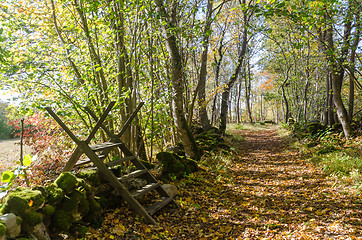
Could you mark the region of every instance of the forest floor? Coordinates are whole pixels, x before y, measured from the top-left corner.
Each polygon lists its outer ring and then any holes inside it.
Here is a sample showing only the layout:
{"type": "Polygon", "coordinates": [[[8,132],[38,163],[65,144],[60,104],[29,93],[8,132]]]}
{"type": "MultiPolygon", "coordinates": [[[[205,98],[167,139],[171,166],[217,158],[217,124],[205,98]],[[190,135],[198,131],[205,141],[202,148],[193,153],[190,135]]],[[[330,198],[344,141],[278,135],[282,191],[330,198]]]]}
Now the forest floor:
{"type": "Polygon", "coordinates": [[[294,149],[289,146],[288,137],[279,135],[277,126],[268,126],[258,129],[247,129],[231,130],[232,137],[228,140],[233,146],[232,153],[221,155],[208,154],[200,171],[176,183],[179,188],[179,194],[176,198],[179,208],[166,207],[154,216],[159,225],[151,226],[143,224],[127,206],[107,212],[101,228],[89,229],[87,239],[362,239],[362,200],[361,196],[351,194],[338,186],[333,179],[328,177],[320,170],[307,160],[303,159],[298,149],[294,149]]]}

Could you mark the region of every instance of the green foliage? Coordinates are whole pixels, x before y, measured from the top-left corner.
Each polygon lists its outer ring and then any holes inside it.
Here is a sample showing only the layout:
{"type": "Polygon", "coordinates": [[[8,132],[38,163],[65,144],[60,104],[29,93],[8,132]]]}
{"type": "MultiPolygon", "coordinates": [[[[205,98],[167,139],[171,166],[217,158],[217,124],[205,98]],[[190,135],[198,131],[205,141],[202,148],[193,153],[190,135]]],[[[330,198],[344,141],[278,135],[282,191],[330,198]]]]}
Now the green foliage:
{"type": "Polygon", "coordinates": [[[9,139],[14,137],[14,134],[13,134],[15,130],[9,123],[7,118],[6,115],[9,112],[5,109],[7,108],[7,104],[0,102],[0,139],[9,139]]]}
{"type": "Polygon", "coordinates": [[[0,223],[0,237],[1,237],[5,236],[7,229],[4,222],[2,220],[0,223]]]}

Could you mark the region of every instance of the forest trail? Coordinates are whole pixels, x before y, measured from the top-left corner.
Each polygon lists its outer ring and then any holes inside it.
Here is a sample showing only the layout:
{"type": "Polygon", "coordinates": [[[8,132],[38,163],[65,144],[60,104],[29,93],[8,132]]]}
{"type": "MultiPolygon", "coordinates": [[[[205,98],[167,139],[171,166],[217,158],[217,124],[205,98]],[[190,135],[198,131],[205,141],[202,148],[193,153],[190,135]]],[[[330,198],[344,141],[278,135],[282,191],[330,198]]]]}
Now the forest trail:
{"type": "MultiPolygon", "coordinates": [[[[120,237],[124,239],[362,239],[362,201],[361,197],[350,195],[334,186],[334,182],[306,160],[301,157],[298,150],[289,148],[287,138],[279,136],[277,127],[267,127],[261,130],[232,130],[234,137],[232,141],[235,149],[231,155],[225,155],[226,168],[217,168],[217,163],[221,164],[220,158],[214,158],[214,166],[209,168],[205,166],[193,176],[176,183],[180,190],[177,202],[181,205],[179,209],[166,208],[154,217],[159,223],[157,227],[148,226],[139,221],[135,222],[132,212],[126,207],[108,213],[101,229],[91,230],[92,234],[89,239],[120,237]]],[[[212,155],[208,158],[213,159],[212,155]]]]}

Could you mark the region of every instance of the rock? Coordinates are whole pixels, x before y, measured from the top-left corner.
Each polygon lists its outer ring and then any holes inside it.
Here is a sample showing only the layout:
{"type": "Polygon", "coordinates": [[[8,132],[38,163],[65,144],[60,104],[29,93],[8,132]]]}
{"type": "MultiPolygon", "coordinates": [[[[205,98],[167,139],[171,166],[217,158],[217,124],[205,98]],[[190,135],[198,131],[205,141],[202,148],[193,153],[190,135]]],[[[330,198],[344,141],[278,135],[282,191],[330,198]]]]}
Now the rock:
{"type": "Polygon", "coordinates": [[[51,224],[54,230],[57,231],[61,232],[62,231],[67,231],[70,227],[73,222],[73,218],[71,214],[71,212],[67,212],[63,210],[56,210],[54,214],[52,216],[52,224],[51,224]]]}
{"type": "Polygon", "coordinates": [[[35,226],[33,232],[33,233],[36,237],[39,240],[51,240],[51,239],[49,235],[46,227],[42,221],[41,223],[35,226]]]}
{"type": "Polygon", "coordinates": [[[41,192],[37,190],[33,190],[21,187],[18,187],[7,196],[4,206],[2,210],[3,213],[13,213],[17,215],[18,216],[22,217],[22,214],[24,214],[25,210],[29,209],[29,208],[37,210],[43,206],[45,202],[45,199],[41,192]]]}
{"type": "Polygon", "coordinates": [[[326,128],[321,124],[318,122],[310,122],[312,123],[308,123],[307,126],[307,132],[313,135],[314,134],[318,133],[318,131],[323,130],[326,128]]]}
{"type": "Polygon", "coordinates": [[[10,214],[7,214],[0,216],[0,218],[5,224],[6,230],[7,228],[6,235],[6,236],[10,238],[14,238],[20,235],[21,229],[21,218],[17,216],[13,213],[8,213],[10,214]]]}
{"type": "Polygon", "coordinates": [[[166,148],[166,152],[171,152],[181,156],[186,156],[185,153],[185,151],[178,146],[170,146],[166,148]]]}
{"type": "Polygon", "coordinates": [[[78,173],[77,174],[76,176],[80,178],[85,180],[88,184],[95,188],[98,188],[101,184],[100,178],[97,170],[95,169],[85,169],[87,170],[83,170],[78,173]]]}
{"type": "Polygon", "coordinates": [[[48,199],[48,203],[56,205],[54,204],[56,204],[60,202],[65,196],[65,194],[63,190],[55,185],[56,184],[51,184],[47,186],[46,189],[47,190],[49,194],[48,199]]]}
{"type": "Polygon", "coordinates": [[[133,190],[137,190],[142,188],[143,187],[147,184],[147,181],[145,179],[139,178],[130,178],[132,179],[127,179],[127,180],[123,182],[125,186],[126,186],[129,191],[133,190]]]}
{"type": "Polygon", "coordinates": [[[65,191],[65,193],[68,193],[72,191],[77,187],[78,183],[77,177],[72,174],[69,172],[62,172],[59,176],[55,181],[55,185],[65,191]]]}
{"type": "Polygon", "coordinates": [[[156,155],[156,157],[161,163],[163,168],[162,169],[162,175],[166,177],[171,177],[171,175],[173,175],[177,178],[181,178],[186,174],[186,168],[184,164],[178,159],[177,159],[173,153],[169,152],[161,152],[156,155]]]}
{"type": "Polygon", "coordinates": [[[171,184],[163,184],[162,187],[171,197],[175,197],[178,193],[178,190],[176,186],[171,184]]]}

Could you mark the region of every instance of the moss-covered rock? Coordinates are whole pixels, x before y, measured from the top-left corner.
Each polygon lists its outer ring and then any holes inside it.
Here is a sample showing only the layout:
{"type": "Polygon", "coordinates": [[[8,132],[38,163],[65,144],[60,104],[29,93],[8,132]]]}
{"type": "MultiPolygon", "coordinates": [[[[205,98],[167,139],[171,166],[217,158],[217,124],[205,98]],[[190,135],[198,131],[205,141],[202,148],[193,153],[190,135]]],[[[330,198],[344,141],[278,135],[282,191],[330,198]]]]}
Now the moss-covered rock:
{"type": "Polygon", "coordinates": [[[89,229],[88,227],[78,224],[74,224],[71,228],[71,230],[70,230],[73,234],[71,235],[75,235],[77,238],[84,238],[86,234],[89,229]]]}
{"type": "Polygon", "coordinates": [[[89,211],[88,213],[83,219],[89,222],[91,222],[95,220],[101,216],[103,212],[103,210],[99,202],[94,198],[90,199],[88,199],[89,205],[89,211]]]}
{"type": "Polygon", "coordinates": [[[184,164],[178,159],[177,159],[173,153],[169,152],[161,152],[156,155],[156,158],[161,162],[162,166],[162,175],[165,177],[169,177],[169,174],[174,175],[178,178],[181,178],[186,172],[186,168],[184,164]]]}
{"type": "Polygon", "coordinates": [[[63,231],[67,231],[69,229],[73,222],[73,218],[71,212],[69,212],[62,210],[56,210],[54,214],[52,216],[52,225],[51,225],[54,230],[55,231],[59,232],[63,231]]]}
{"type": "Polygon", "coordinates": [[[16,215],[23,217],[23,214],[24,216],[26,210],[30,209],[34,209],[34,210],[38,209],[44,205],[45,201],[45,199],[41,192],[37,190],[33,190],[21,187],[18,187],[18,188],[11,192],[10,193],[5,200],[4,206],[2,210],[2,214],[9,213],[13,213],[16,215]]]}
{"type": "Polygon", "coordinates": [[[142,160],[138,160],[148,169],[150,169],[154,168],[155,165],[147,161],[142,160]]]}
{"type": "Polygon", "coordinates": [[[50,205],[46,204],[48,205],[45,205],[42,209],[43,214],[47,216],[51,216],[55,211],[55,210],[54,206],[50,205]]]}
{"type": "Polygon", "coordinates": [[[55,181],[55,185],[62,189],[66,193],[68,193],[72,191],[77,187],[79,182],[76,176],[72,174],[69,172],[62,172],[59,176],[55,181]]]}
{"type": "Polygon", "coordinates": [[[183,158],[183,162],[189,167],[191,172],[195,172],[198,171],[198,163],[194,160],[190,158],[183,158]]]}
{"type": "Polygon", "coordinates": [[[0,220],[0,237],[1,237],[5,236],[7,229],[5,225],[5,222],[2,220],[0,220]]]}
{"type": "Polygon", "coordinates": [[[37,225],[38,224],[42,222],[43,218],[42,214],[39,213],[35,211],[30,211],[25,213],[21,216],[22,218],[22,223],[32,227],[37,225]]]}
{"type": "Polygon", "coordinates": [[[41,186],[36,186],[31,189],[33,190],[37,190],[41,192],[45,199],[47,199],[49,194],[45,187],[41,186]]]}
{"type": "Polygon", "coordinates": [[[63,189],[62,189],[58,187],[54,184],[51,184],[47,186],[46,189],[47,190],[49,195],[48,196],[48,203],[52,205],[56,205],[57,204],[65,197],[65,193],[64,193],[63,189]]]}
{"type": "Polygon", "coordinates": [[[97,170],[95,169],[85,169],[87,170],[83,170],[78,173],[77,174],[76,176],[80,178],[85,180],[85,182],[86,182],[93,187],[99,187],[101,184],[100,178],[97,170]]]}
{"type": "Polygon", "coordinates": [[[307,132],[313,135],[314,134],[318,133],[318,131],[326,129],[325,128],[321,123],[317,122],[311,122],[313,123],[308,123],[306,127],[307,132]]]}

